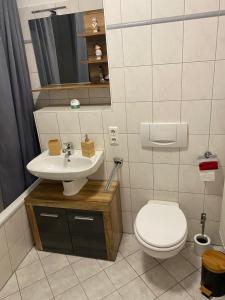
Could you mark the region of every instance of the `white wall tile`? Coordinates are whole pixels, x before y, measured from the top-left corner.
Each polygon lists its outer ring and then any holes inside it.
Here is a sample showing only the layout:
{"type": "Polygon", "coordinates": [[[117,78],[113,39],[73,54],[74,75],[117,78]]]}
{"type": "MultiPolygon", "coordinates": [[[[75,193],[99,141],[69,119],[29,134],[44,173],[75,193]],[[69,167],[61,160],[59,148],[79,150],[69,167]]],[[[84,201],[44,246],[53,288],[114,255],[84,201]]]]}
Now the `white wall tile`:
{"type": "Polygon", "coordinates": [[[0,246],[1,244],[0,251],[0,261],[6,253],[7,253],[8,249],[6,237],[5,232],[4,226],[3,225],[0,229],[0,246]]]}
{"type": "Polygon", "coordinates": [[[152,18],[160,18],[174,16],[183,15],[184,13],[184,0],[169,0],[171,1],[163,0],[152,0],[152,18]]]}
{"type": "Polygon", "coordinates": [[[154,122],[180,122],[180,116],[181,102],[179,101],[165,101],[161,102],[153,102],[153,118],[154,122]]]}
{"type": "Polygon", "coordinates": [[[102,0],[91,0],[93,1],[87,0],[78,0],[79,2],[79,11],[86,11],[99,9],[103,8],[103,4],[102,0]]]}
{"type": "Polygon", "coordinates": [[[212,95],[213,78],[214,66],[213,62],[198,62],[196,63],[185,63],[183,66],[182,94],[183,99],[186,100],[211,99],[212,95]]]}
{"type": "Polygon", "coordinates": [[[184,22],[184,40],[183,59],[185,62],[194,61],[212,60],[215,59],[216,44],[217,30],[218,18],[207,18],[203,19],[191,20],[184,22]]]}
{"type": "Polygon", "coordinates": [[[219,9],[219,0],[197,0],[199,1],[193,0],[185,0],[185,12],[186,14],[199,13],[204,12],[215,11],[219,9]]]}
{"type": "Polygon", "coordinates": [[[107,133],[108,133],[108,127],[111,126],[117,126],[119,129],[119,133],[126,133],[127,131],[126,118],[126,114],[125,103],[114,103],[111,111],[103,111],[102,114],[103,118],[103,122],[104,132],[107,133]]]}
{"type": "Polygon", "coordinates": [[[129,67],[125,68],[125,80],[126,96],[127,102],[149,101],[153,100],[152,99],[152,67],[148,66],[140,66],[138,67],[129,67]]]}
{"type": "Polygon", "coordinates": [[[152,103],[150,102],[142,102],[138,103],[127,103],[126,110],[127,108],[127,127],[128,133],[139,133],[140,131],[140,123],[143,122],[151,122],[152,120],[152,103]]]}
{"type": "Polygon", "coordinates": [[[225,0],[220,0],[220,10],[221,10],[225,9],[225,0]]]}
{"type": "Polygon", "coordinates": [[[173,148],[169,149],[171,148],[164,149],[160,148],[154,148],[153,151],[153,163],[170,164],[179,164],[179,149],[173,148]]]}
{"type": "Polygon", "coordinates": [[[218,34],[217,42],[217,46],[216,59],[224,59],[225,57],[225,16],[221,16],[219,19],[218,34]]]}
{"type": "Polygon", "coordinates": [[[110,81],[111,99],[112,103],[119,102],[124,102],[125,100],[125,80],[124,69],[122,68],[112,68],[110,71],[110,81]]]}
{"type": "Polygon", "coordinates": [[[213,134],[225,134],[225,122],[224,113],[225,105],[225,101],[218,101],[214,100],[212,104],[212,108],[211,123],[210,133],[213,134]]]}
{"type": "Polygon", "coordinates": [[[154,65],[153,68],[153,101],[170,100],[180,100],[181,98],[181,87],[182,69],[182,65],[180,64],[169,64],[165,65],[154,65]]]}
{"type": "Polygon", "coordinates": [[[81,129],[81,133],[102,133],[103,131],[102,120],[102,116],[101,112],[93,111],[91,112],[80,112],[79,115],[80,125],[81,129]]]}
{"type": "Polygon", "coordinates": [[[132,213],[130,212],[124,212],[122,213],[123,225],[123,232],[126,233],[133,233],[133,222],[132,213]]]}
{"type": "Polygon", "coordinates": [[[221,165],[225,166],[225,150],[224,152],[225,146],[225,135],[210,135],[209,143],[209,147],[210,151],[211,151],[216,154],[218,158],[221,165]]]}
{"type": "Polygon", "coordinates": [[[59,130],[58,125],[56,113],[42,112],[36,112],[35,115],[36,124],[38,129],[38,131],[40,134],[47,133],[58,133],[59,130]]]}
{"type": "Polygon", "coordinates": [[[41,86],[39,77],[38,73],[30,73],[30,77],[31,85],[32,89],[37,89],[41,87],[39,86],[41,86]]]}
{"type": "Polygon", "coordinates": [[[207,215],[207,219],[213,221],[220,221],[220,217],[222,205],[222,197],[214,195],[206,195],[205,198],[204,210],[207,215]]]}
{"type": "Polygon", "coordinates": [[[150,148],[143,148],[141,144],[140,136],[137,134],[128,134],[128,143],[129,157],[129,161],[132,162],[144,162],[151,163],[152,161],[152,149],[150,148]]]}
{"type": "Polygon", "coordinates": [[[197,166],[187,165],[180,165],[179,172],[179,190],[180,192],[195,193],[204,193],[204,183],[202,182],[200,182],[200,178],[197,166]]]}
{"type": "Polygon", "coordinates": [[[152,43],[153,59],[153,63],[156,64],[177,63],[182,61],[182,52],[183,30],[183,22],[176,22],[174,23],[170,23],[155,25],[152,26],[152,43]]]}
{"type": "Polygon", "coordinates": [[[38,72],[37,67],[36,60],[33,47],[32,43],[28,43],[30,44],[25,44],[25,48],[27,59],[28,66],[30,74],[31,73],[36,72],[36,73],[38,72]]]}
{"type": "Polygon", "coordinates": [[[122,37],[122,33],[120,29],[115,29],[117,30],[109,30],[106,32],[107,44],[108,62],[110,67],[122,67],[124,63],[123,60],[123,52],[122,37]]]}
{"type": "Polygon", "coordinates": [[[121,203],[122,211],[131,211],[131,192],[130,188],[122,188],[120,189],[121,203]]]}
{"type": "Polygon", "coordinates": [[[106,25],[107,24],[114,24],[121,23],[121,0],[113,0],[115,1],[108,0],[104,0],[105,16],[106,25]]]}
{"type": "Polygon", "coordinates": [[[133,212],[137,212],[145,205],[146,205],[149,200],[153,200],[153,190],[136,189],[132,189],[131,191],[132,209],[133,212]]]}
{"type": "Polygon", "coordinates": [[[182,102],[181,113],[181,120],[182,122],[186,122],[188,123],[189,131],[190,134],[208,134],[209,132],[210,115],[211,105],[211,101],[184,101],[182,102]],[[201,120],[201,122],[198,121],[201,120]]]}
{"type": "Polygon", "coordinates": [[[188,229],[188,241],[194,242],[193,241],[194,235],[198,234],[199,232],[200,234],[200,222],[199,220],[187,219],[188,227],[189,231],[188,229]]]}
{"type": "Polygon", "coordinates": [[[178,202],[178,192],[164,191],[162,191],[154,190],[154,198],[155,200],[170,201],[178,202]]]}
{"type": "Polygon", "coordinates": [[[124,65],[127,66],[132,66],[151,65],[151,27],[149,26],[139,26],[141,27],[136,27],[124,28],[122,31],[123,38],[124,60],[124,65]],[[140,47],[136,46],[140,44],[140,47]]]}
{"type": "Polygon", "coordinates": [[[19,9],[19,13],[21,24],[23,36],[24,40],[30,40],[31,38],[30,31],[28,23],[28,21],[36,17],[31,13],[33,9],[32,7],[24,7],[19,9]]]}
{"type": "Polygon", "coordinates": [[[151,1],[147,0],[138,0],[140,1],[132,0],[122,0],[121,2],[121,6],[122,22],[142,21],[143,20],[149,19],[151,16],[151,1]]]}
{"type": "Polygon", "coordinates": [[[208,234],[211,238],[212,245],[213,244],[221,245],[219,244],[221,244],[221,240],[219,234],[219,230],[220,222],[208,221],[206,225],[206,234],[208,234]]]}
{"type": "Polygon", "coordinates": [[[203,212],[204,194],[196,194],[184,193],[180,193],[179,196],[179,201],[180,207],[184,213],[187,218],[193,219],[197,219],[197,220],[201,218],[201,213],[203,212]]]}
{"type": "Polygon", "coordinates": [[[62,133],[80,133],[80,126],[79,122],[78,113],[68,112],[59,112],[57,113],[57,117],[59,128],[59,132],[62,133]]]}
{"type": "Polygon", "coordinates": [[[130,174],[131,186],[132,188],[147,189],[152,189],[153,187],[153,168],[152,164],[144,163],[130,163],[130,174]]]}
{"type": "MultiPolygon", "coordinates": [[[[206,135],[189,135],[189,139],[188,146],[185,148],[180,150],[180,163],[183,164],[197,164],[197,158],[205,153],[208,149],[208,136],[206,135]]],[[[213,148],[209,147],[211,151],[213,150],[211,149],[213,148]]]]}
{"type": "Polygon", "coordinates": [[[154,167],[154,189],[158,190],[171,191],[178,191],[178,165],[160,164],[155,164],[154,167]]]}
{"type": "Polygon", "coordinates": [[[127,139],[127,135],[125,134],[119,134],[118,137],[118,145],[111,145],[110,142],[110,138],[108,134],[105,134],[104,136],[105,144],[106,160],[109,161],[113,161],[113,158],[117,157],[121,157],[125,160],[123,161],[128,161],[128,154],[127,139]]]}
{"type": "Polygon", "coordinates": [[[224,83],[225,71],[225,60],[221,60],[223,61],[216,61],[215,66],[215,73],[214,84],[213,95],[213,99],[225,99],[225,87],[224,83]]]}

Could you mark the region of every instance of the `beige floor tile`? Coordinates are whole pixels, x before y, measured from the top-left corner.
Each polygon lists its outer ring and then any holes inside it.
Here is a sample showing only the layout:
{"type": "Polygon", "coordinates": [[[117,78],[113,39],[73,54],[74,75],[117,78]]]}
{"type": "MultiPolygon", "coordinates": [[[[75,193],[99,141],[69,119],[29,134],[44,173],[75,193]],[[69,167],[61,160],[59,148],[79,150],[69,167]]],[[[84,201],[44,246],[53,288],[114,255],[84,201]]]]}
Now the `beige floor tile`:
{"type": "Polygon", "coordinates": [[[40,259],[41,259],[48,256],[52,254],[51,252],[41,251],[37,251],[37,253],[40,259]]]}
{"type": "Polygon", "coordinates": [[[83,281],[87,279],[101,271],[101,269],[99,265],[95,259],[90,259],[84,258],[76,263],[72,264],[72,267],[80,281],[83,281]]]}
{"type": "Polygon", "coordinates": [[[55,297],[55,300],[88,300],[88,299],[83,290],[81,286],[79,285],[70,289],[64,293],[55,297]]]}
{"type": "Polygon", "coordinates": [[[32,248],[30,252],[29,252],[25,258],[19,266],[18,269],[22,268],[37,261],[38,259],[39,261],[39,257],[35,248],[32,248]]]}
{"type": "Polygon", "coordinates": [[[107,300],[124,300],[122,298],[116,290],[115,292],[109,295],[102,299],[107,300]]]}
{"type": "Polygon", "coordinates": [[[185,279],[180,283],[194,299],[201,300],[202,298],[202,300],[206,299],[200,292],[200,290],[201,274],[199,271],[196,271],[196,272],[192,274],[188,277],[185,279]]]}
{"type": "Polygon", "coordinates": [[[90,300],[99,300],[108,295],[112,293],[115,289],[113,285],[109,279],[108,278],[104,271],[103,271],[83,282],[82,285],[84,289],[85,292],[90,300]]]}
{"type": "Polygon", "coordinates": [[[2,299],[10,295],[15,294],[18,290],[19,292],[19,288],[16,276],[14,273],[13,275],[6,284],[2,290],[0,290],[0,299],[2,299]]]}
{"type": "Polygon", "coordinates": [[[160,265],[159,265],[154,268],[143,274],[141,277],[149,287],[154,293],[157,296],[159,296],[177,284],[174,278],[160,265]]]}
{"type": "Polygon", "coordinates": [[[158,264],[157,260],[156,260],[142,251],[142,250],[139,251],[127,257],[126,259],[131,266],[133,267],[136,272],[140,275],[144,273],[150,269],[154,267],[158,264]]]}
{"type": "Polygon", "coordinates": [[[116,263],[122,260],[123,258],[121,254],[119,253],[121,252],[118,252],[117,257],[115,261],[110,261],[98,259],[97,261],[101,269],[103,269],[107,268],[116,263]]]}
{"type": "Polygon", "coordinates": [[[193,300],[193,299],[181,286],[177,285],[172,289],[162,295],[157,299],[161,300],[193,300]]]}
{"type": "Polygon", "coordinates": [[[121,287],[126,284],[137,276],[136,272],[132,269],[130,265],[124,260],[123,260],[119,262],[106,269],[105,270],[109,278],[113,283],[117,289],[121,287]]]}
{"type": "Polygon", "coordinates": [[[45,274],[42,266],[40,261],[38,261],[34,263],[16,271],[16,275],[18,280],[19,286],[21,289],[24,288],[45,277],[45,274]]]}
{"type": "Polygon", "coordinates": [[[122,238],[119,250],[121,254],[125,257],[131,254],[132,254],[140,249],[140,247],[134,235],[128,234],[124,234],[122,238]]]}
{"type": "Polygon", "coordinates": [[[26,288],[21,290],[22,300],[48,300],[53,298],[53,295],[50,288],[48,283],[46,279],[43,279],[26,288]]]}
{"type": "Polygon", "coordinates": [[[18,292],[5,298],[3,299],[6,300],[21,300],[22,299],[20,293],[18,292]]]}
{"type": "Polygon", "coordinates": [[[70,264],[72,264],[81,260],[82,258],[83,257],[72,255],[67,255],[67,258],[70,264]]]}
{"type": "Polygon", "coordinates": [[[151,300],[155,298],[155,296],[152,292],[146,285],[142,279],[138,278],[136,278],[136,279],[130,282],[126,285],[119,289],[119,292],[124,300],[128,300],[132,299],[139,300],[151,300]]]}
{"type": "Polygon", "coordinates": [[[54,296],[58,295],[75,286],[79,283],[78,279],[74,273],[71,267],[72,266],[68,266],[48,276],[48,281],[53,292],[54,296]]]}
{"type": "Polygon", "coordinates": [[[180,281],[196,270],[188,261],[179,254],[167,260],[162,264],[166,269],[178,282],[180,281]]]}
{"type": "Polygon", "coordinates": [[[67,259],[66,255],[53,253],[41,259],[42,263],[44,269],[46,274],[48,275],[54,273],[59,270],[63,268],[68,265],[69,265],[69,263],[67,259]]]}
{"type": "Polygon", "coordinates": [[[193,244],[185,248],[181,251],[181,255],[185,257],[194,267],[199,268],[201,267],[201,257],[197,256],[194,252],[194,248],[193,244]]]}

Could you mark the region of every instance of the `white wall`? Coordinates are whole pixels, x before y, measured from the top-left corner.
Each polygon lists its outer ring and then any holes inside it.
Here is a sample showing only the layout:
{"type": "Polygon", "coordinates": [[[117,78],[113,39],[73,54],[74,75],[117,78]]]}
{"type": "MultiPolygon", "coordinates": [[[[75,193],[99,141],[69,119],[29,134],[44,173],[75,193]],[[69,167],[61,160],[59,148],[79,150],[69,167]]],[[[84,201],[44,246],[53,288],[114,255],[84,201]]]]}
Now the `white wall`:
{"type": "MultiPolygon", "coordinates": [[[[80,142],[81,135],[88,132],[97,143],[97,148],[105,150],[105,164],[98,174],[102,178],[106,178],[111,170],[113,157],[117,155],[122,156],[125,162],[120,176],[123,212],[124,232],[132,232],[132,224],[138,210],[151,198],[178,201],[188,219],[189,231],[189,240],[200,230],[199,220],[202,210],[208,214],[207,231],[215,243],[219,243],[219,225],[224,178],[225,156],[225,120],[224,116],[225,106],[225,17],[204,19],[107,31],[108,48],[111,82],[112,110],[81,113],[49,112],[40,111],[37,115],[39,136],[43,150],[49,138],[57,137],[64,141],[73,140],[77,147],[80,142]],[[139,140],[139,125],[141,121],[168,122],[189,122],[189,144],[186,149],[170,150],[142,150],[139,140]],[[220,160],[220,166],[215,183],[200,183],[195,159],[207,149],[217,153],[220,160]],[[110,146],[108,140],[108,129],[110,125],[118,125],[120,130],[120,145],[116,147],[110,146]]],[[[105,13],[108,24],[162,17],[217,10],[219,9],[219,0],[196,1],[192,0],[152,0],[152,6],[150,0],[105,0],[105,13]]],[[[225,1],[221,1],[221,9],[225,9],[225,1]]],[[[24,8],[21,14],[27,12],[30,8],[24,8]]]]}

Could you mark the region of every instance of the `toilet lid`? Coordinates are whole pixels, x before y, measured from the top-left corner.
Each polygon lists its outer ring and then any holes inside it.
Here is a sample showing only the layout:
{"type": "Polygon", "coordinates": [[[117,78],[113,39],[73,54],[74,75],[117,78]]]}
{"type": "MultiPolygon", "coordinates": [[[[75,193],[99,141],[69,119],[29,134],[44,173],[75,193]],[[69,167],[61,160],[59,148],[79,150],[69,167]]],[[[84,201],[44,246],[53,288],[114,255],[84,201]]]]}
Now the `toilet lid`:
{"type": "Polygon", "coordinates": [[[174,206],[155,204],[147,204],[140,210],[136,218],[135,224],[137,233],[143,241],[150,245],[160,248],[164,248],[171,247],[177,244],[183,240],[185,236],[187,228],[187,222],[185,217],[183,213],[178,206],[174,206]]]}

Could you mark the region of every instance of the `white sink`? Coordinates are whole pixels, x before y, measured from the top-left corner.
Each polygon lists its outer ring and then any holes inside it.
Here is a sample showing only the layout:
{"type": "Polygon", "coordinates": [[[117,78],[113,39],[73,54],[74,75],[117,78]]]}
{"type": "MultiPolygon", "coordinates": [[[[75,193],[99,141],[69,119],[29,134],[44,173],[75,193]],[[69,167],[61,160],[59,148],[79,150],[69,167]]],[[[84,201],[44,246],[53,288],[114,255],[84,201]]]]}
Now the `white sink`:
{"type": "Polygon", "coordinates": [[[82,156],[81,151],[75,150],[73,154],[67,159],[63,153],[58,156],[50,156],[47,150],[32,160],[27,166],[28,171],[35,176],[40,178],[52,180],[58,180],[63,181],[64,189],[64,195],[70,196],[78,193],[81,188],[85,185],[87,181],[87,177],[95,173],[103,162],[103,151],[96,151],[96,154],[90,158],[82,156]]]}

